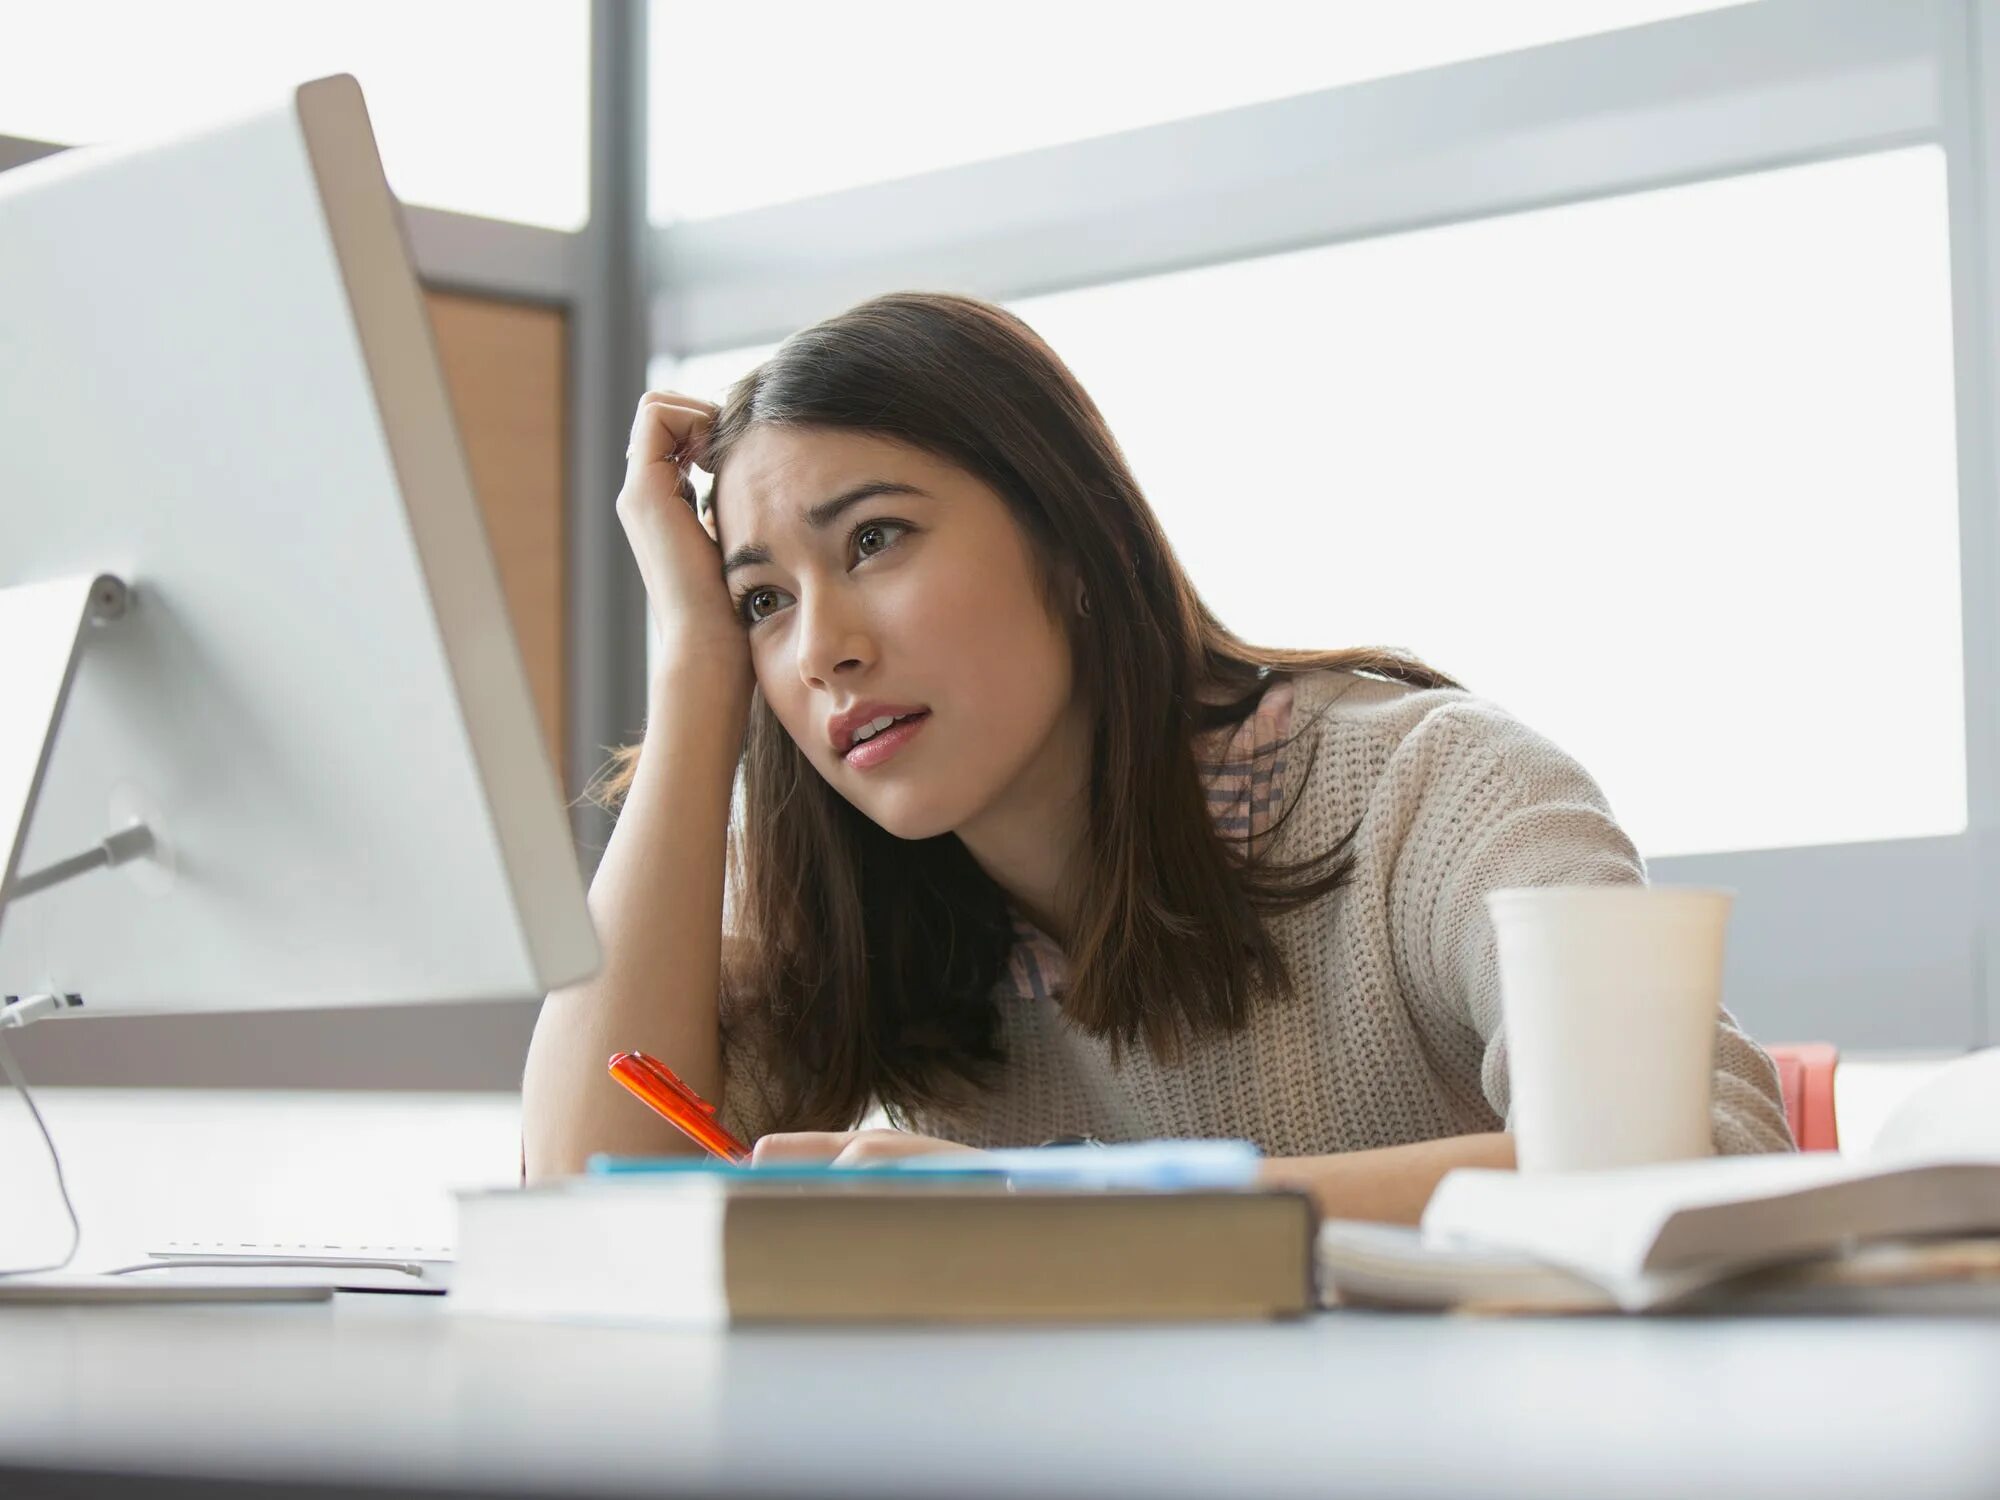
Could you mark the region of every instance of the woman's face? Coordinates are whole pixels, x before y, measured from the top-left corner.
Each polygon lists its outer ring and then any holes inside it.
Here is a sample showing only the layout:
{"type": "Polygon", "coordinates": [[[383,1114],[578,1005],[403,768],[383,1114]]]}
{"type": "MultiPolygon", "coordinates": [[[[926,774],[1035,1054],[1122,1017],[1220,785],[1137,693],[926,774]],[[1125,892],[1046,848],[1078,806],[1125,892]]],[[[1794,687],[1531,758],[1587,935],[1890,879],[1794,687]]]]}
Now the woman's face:
{"type": "Polygon", "coordinates": [[[1041,602],[1028,543],[1000,495],[962,469],[894,440],[841,430],[755,427],[731,450],[718,479],[713,523],[763,698],[814,767],[845,798],[888,832],[911,841],[954,831],[1043,802],[1073,779],[1077,724],[1070,645],[1041,602]],[[829,735],[829,720],[870,702],[928,711],[914,733],[879,764],[864,766],[846,758],[829,735]],[[812,526],[805,512],[859,492],[864,496],[812,526]],[[870,485],[903,487],[869,495],[870,485]]]}

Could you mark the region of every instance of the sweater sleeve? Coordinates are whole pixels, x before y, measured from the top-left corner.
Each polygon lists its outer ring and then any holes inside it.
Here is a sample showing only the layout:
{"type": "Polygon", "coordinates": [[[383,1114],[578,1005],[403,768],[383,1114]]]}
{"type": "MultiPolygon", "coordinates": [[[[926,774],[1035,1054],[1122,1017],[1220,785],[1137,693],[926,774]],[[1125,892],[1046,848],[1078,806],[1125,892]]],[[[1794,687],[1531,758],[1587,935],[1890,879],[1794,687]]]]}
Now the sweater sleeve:
{"type": "MultiPolygon", "coordinates": [[[[1421,790],[1391,877],[1391,930],[1415,999],[1470,1027],[1480,1040],[1480,1090],[1510,1131],[1514,1126],[1494,930],[1483,898],[1488,891],[1513,886],[1646,884],[1644,862],[1589,773],[1553,743],[1489,704],[1471,701],[1434,711],[1398,750],[1414,762],[1408,782],[1421,790]]],[[[1711,1103],[1714,1148],[1719,1155],[1794,1150],[1775,1064],[1723,1007],[1718,1015],[1711,1103]]]]}

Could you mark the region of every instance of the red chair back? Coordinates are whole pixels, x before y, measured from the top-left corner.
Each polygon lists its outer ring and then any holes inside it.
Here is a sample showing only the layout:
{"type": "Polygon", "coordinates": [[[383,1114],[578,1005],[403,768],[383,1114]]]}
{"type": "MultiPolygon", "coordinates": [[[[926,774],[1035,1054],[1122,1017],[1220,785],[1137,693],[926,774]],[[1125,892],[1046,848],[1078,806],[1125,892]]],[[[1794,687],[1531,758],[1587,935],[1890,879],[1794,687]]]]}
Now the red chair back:
{"type": "Polygon", "coordinates": [[[1837,1046],[1823,1042],[1766,1045],[1765,1049],[1777,1065],[1788,1121],[1794,1138],[1801,1151],[1833,1151],[1839,1149],[1834,1096],[1834,1078],[1839,1056],[1837,1046]]]}

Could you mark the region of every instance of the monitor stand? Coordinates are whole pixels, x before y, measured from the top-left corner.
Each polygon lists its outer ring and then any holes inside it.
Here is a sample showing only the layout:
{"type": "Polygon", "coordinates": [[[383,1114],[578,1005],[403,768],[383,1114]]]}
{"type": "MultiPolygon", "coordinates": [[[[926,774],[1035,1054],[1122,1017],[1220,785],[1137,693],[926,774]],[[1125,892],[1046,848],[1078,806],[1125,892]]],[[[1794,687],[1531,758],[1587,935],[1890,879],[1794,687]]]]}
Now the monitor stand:
{"type": "Polygon", "coordinates": [[[126,585],[116,576],[99,573],[0,588],[0,638],[8,647],[0,657],[0,921],[10,902],[100,867],[118,864],[152,850],[152,832],[141,822],[114,833],[96,847],[26,876],[16,871],[87,633],[125,617],[131,598],[126,585]]]}
{"type": "MultiPolygon", "coordinates": [[[[99,573],[0,588],[0,718],[0,922],[13,902],[99,868],[117,865],[153,851],[154,834],[142,821],[112,833],[95,847],[23,876],[15,874],[82,648],[91,631],[124,618],[131,597],[123,581],[112,575],[99,573]]],[[[158,1281],[71,1272],[0,1275],[0,1301],[62,1301],[317,1300],[329,1294],[320,1286],[264,1286],[224,1283],[213,1277],[175,1281],[169,1271],[158,1281]]],[[[73,995],[0,995],[0,1032],[82,1006],[82,997],[73,995]]]]}

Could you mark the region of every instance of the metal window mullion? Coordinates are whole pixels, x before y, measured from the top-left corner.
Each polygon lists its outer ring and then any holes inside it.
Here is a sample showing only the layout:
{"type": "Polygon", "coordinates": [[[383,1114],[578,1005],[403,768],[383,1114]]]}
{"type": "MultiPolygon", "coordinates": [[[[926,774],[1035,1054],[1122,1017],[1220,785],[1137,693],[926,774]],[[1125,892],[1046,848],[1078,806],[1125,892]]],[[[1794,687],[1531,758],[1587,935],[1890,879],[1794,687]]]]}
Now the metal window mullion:
{"type": "Polygon", "coordinates": [[[646,698],[644,589],[615,513],[632,410],[646,383],[651,265],[647,213],[648,45],[646,0],[591,0],[590,220],[577,239],[576,296],[571,324],[570,491],[567,503],[568,777],[573,827],[587,880],[610,833],[610,819],[590,804],[574,801],[613,747],[643,730],[646,698]]]}
{"type": "Polygon", "coordinates": [[[1965,1042],[1974,1046],[2000,1041],[2000,468],[1992,427],[2000,412],[1994,357],[2000,317],[1994,294],[2000,283],[1992,169],[2000,157],[2000,125],[1995,116],[1996,89],[2000,89],[2000,11],[1993,0],[1937,0],[1944,29],[1940,66],[1941,139],[1946,155],[1950,226],[1964,669],[1966,773],[1977,990],[1965,1042]]]}
{"type": "Polygon", "coordinates": [[[507,299],[542,302],[566,307],[577,297],[575,234],[551,228],[497,220],[429,207],[400,204],[414,264],[425,288],[507,299]]]}

